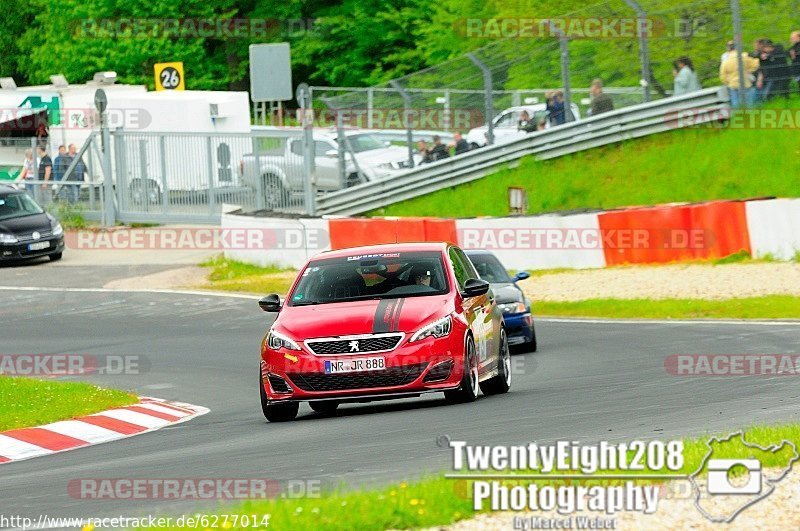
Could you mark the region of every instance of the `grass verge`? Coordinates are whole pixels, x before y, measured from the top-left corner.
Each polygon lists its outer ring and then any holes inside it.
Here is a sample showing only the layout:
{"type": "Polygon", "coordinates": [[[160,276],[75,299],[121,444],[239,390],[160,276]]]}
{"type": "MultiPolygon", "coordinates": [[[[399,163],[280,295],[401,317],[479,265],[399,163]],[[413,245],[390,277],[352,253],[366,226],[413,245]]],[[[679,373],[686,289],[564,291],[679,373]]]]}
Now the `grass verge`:
{"type": "Polygon", "coordinates": [[[232,260],[219,256],[200,264],[200,266],[209,268],[208,284],[200,287],[204,289],[212,289],[224,291],[243,292],[265,295],[271,293],[286,294],[297,273],[295,270],[273,266],[263,267],[232,260]]]}
{"type": "Polygon", "coordinates": [[[738,319],[800,319],[800,297],[787,295],[771,295],[769,296],[712,300],[684,299],[665,299],[661,300],[643,299],[593,299],[571,302],[536,301],[533,304],[533,314],[538,316],[582,317],[674,319],[715,318],[738,319]]]}
{"type": "Polygon", "coordinates": [[[136,396],[123,391],[100,388],[91,384],[76,382],[47,381],[24,377],[0,376],[0,431],[35,426],[95,413],[116,407],[133,404],[139,400],[136,396]]]}
{"type": "MultiPolygon", "coordinates": [[[[269,515],[269,526],[279,529],[310,530],[330,530],[351,529],[370,530],[403,529],[445,525],[474,516],[471,497],[471,481],[447,479],[437,475],[409,483],[402,483],[376,490],[347,492],[343,490],[323,493],[320,498],[282,499],[243,502],[237,506],[226,507],[223,512],[229,515],[233,514],[262,516],[269,515]]],[[[745,430],[746,441],[765,447],[788,439],[800,448],[800,425],[795,424],[756,426],[745,430]]],[[[708,450],[706,444],[708,436],[684,440],[683,465],[679,471],[649,468],[636,472],[690,474],[698,469],[708,450]]],[[[786,466],[790,454],[785,447],[781,452],[769,453],[760,457],[765,468],[786,466]]],[[[747,458],[753,451],[741,445],[727,445],[714,455],[723,458],[747,458]]],[[[603,473],[633,473],[626,470],[610,470],[603,473]]],[[[585,484],[597,484],[600,480],[588,480],[585,484]]],[[[520,484],[528,484],[526,480],[520,480],[520,484]]],[[[534,481],[540,483],[554,480],[534,481]]]]}
{"type": "MultiPolygon", "coordinates": [[[[474,182],[449,188],[372,211],[367,215],[463,217],[508,215],[508,186],[519,186],[527,190],[529,214],[590,208],[598,209],[677,202],[695,202],[716,199],[737,199],[762,196],[796,197],[800,182],[795,160],[799,152],[793,129],[731,129],[711,127],[678,130],[607,146],[546,161],[525,157],[516,168],[503,170],[474,182]],[[769,172],[754,172],[754,168],[762,168],[764,159],[770,161],[769,172]]],[[[787,102],[775,101],[767,107],[797,108],[800,100],[794,98],[787,102]]]]}

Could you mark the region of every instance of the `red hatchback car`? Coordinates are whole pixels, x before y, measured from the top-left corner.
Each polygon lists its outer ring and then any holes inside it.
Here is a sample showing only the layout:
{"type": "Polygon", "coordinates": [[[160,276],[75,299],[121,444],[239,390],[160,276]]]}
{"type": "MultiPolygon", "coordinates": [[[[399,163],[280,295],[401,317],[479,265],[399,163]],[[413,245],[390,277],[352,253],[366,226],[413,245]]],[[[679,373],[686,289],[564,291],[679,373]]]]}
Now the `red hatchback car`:
{"type": "Polygon", "coordinates": [[[510,356],[502,316],[487,282],[480,279],[471,262],[460,248],[442,242],[369,246],[324,252],[309,260],[293,284],[285,301],[273,294],[258,301],[263,311],[279,313],[261,345],[260,393],[263,412],[268,421],[289,421],[297,415],[299,403],[307,400],[314,411],[331,414],[341,403],[409,397],[431,392],[443,392],[450,402],[468,402],[477,399],[479,386],[485,395],[507,393],[511,382],[510,356]]]}

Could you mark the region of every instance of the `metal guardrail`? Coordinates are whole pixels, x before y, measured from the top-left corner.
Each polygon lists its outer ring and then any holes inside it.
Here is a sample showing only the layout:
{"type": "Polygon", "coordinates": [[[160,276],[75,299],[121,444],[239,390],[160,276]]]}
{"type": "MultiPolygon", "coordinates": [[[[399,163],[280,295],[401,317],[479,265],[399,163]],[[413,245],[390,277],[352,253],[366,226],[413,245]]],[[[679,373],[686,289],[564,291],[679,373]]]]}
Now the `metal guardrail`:
{"type": "Polygon", "coordinates": [[[667,131],[712,119],[713,112],[702,113],[693,121],[677,122],[677,112],[693,109],[711,111],[727,107],[728,95],[725,87],[715,87],[672,98],[667,98],[627,107],[575,122],[569,123],[521,138],[485,147],[454,157],[417,167],[393,178],[361,184],[347,189],[326,194],[317,198],[317,213],[329,215],[354,215],[478,179],[495,172],[502,167],[513,167],[523,156],[534,155],[539,159],[547,159],[622,141],[667,131]]]}

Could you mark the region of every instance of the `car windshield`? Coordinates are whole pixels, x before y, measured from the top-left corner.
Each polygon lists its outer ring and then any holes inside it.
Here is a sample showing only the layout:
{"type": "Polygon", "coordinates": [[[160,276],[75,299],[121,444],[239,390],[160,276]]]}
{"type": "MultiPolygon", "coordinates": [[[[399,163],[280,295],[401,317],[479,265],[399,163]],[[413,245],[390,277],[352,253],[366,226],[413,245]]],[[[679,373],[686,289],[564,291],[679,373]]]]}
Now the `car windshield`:
{"type": "Polygon", "coordinates": [[[26,193],[15,193],[0,197],[0,221],[37,214],[41,214],[45,211],[26,193]]]}
{"type": "Polygon", "coordinates": [[[468,257],[475,267],[481,278],[491,283],[508,283],[512,281],[508,273],[497,258],[494,255],[481,253],[479,254],[468,254],[468,257]]]}
{"type": "Polygon", "coordinates": [[[348,136],[347,138],[354,152],[358,153],[366,151],[384,148],[384,143],[380,141],[377,137],[371,134],[359,134],[348,136]]]}
{"type": "Polygon", "coordinates": [[[387,252],[334,258],[314,260],[308,264],[301,274],[301,278],[288,298],[290,306],[331,303],[356,300],[393,298],[415,296],[441,295],[447,293],[449,288],[440,252],[387,252]]]}

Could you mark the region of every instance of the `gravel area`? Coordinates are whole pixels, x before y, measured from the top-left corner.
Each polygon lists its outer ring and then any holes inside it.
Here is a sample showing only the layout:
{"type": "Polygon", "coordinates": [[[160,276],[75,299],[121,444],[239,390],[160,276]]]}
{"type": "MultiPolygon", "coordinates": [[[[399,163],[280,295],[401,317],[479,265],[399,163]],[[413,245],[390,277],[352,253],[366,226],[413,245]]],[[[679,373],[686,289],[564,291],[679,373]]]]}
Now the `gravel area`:
{"type": "MultiPolygon", "coordinates": [[[[604,513],[583,512],[570,515],[561,515],[555,512],[509,512],[481,514],[472,519],[431,529],[453,531],[478,531],[513,530],[515,517],[530,521],[532,517],[561,519],[572,516],[573,529],[577,529],[576,516],[598,517],[615,522],[615,530],[649,530],[667,531],[677,529],[687,529],[708,531],[731,530],[780,530],[800,528],[800,504],[796,502],[800,487],[800,472],[793,470],[784,479],[775,485],[775,490],[767,497],[742,511],[730,524],[714,523],[706,519],[694,505],[691,487],[686,479],[663,485],[662,493],[675,493],[660,495],[656,512],[648,515],[637,512],[621,512],[611,516],[604,513]]],[[[720,499],[701,501],[704,509],[715,514],[727,514],[740,506],[741,501],[733,496],[725,496],[720,499]]]]}
{"type": "Polygon", "coordinates": [[[737,263],[721,265],[698,264],[655,266],[636,266],[551,273],[532,277],[519,283],[531,300],[562,301],[576,301],[599,298],[630,299],[664,299],[679,298],[702,299],[721,299],[782,294],[800,296],[800,263],[737,263]]]}

